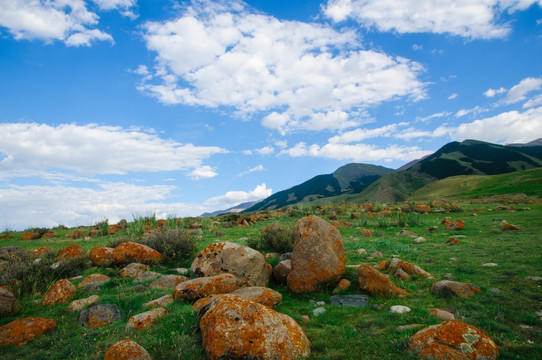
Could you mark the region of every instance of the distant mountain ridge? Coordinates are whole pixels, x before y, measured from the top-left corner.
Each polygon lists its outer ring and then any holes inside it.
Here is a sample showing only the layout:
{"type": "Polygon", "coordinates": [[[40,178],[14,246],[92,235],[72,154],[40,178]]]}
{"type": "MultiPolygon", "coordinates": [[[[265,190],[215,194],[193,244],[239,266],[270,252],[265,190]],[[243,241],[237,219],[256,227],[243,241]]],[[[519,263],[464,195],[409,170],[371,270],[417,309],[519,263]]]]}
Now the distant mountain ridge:
{"type": "Polygon", "coordinates": [[[223,210],[219,210],[212,212],[208,213],[208,212],[201,214],[200,217],[211,217],[232,213],[239,213],[263,200],[257,200],[255,201],[247,202],[239,204],[233,207],[223,210]]]}
{"type": "Polygon", "coordinates": [[[289,205],[300,203],[310,202],[322,198],[351,193],[359,193],[366,187],[382,176],[392,173],[394,170],[380,166],[367,164],[352,163],[341,167],[331,174],[318,175],[303,183],[282,191],[278,192],[249,208],[245,212],[264,210],[274,210],[289,205]]]}

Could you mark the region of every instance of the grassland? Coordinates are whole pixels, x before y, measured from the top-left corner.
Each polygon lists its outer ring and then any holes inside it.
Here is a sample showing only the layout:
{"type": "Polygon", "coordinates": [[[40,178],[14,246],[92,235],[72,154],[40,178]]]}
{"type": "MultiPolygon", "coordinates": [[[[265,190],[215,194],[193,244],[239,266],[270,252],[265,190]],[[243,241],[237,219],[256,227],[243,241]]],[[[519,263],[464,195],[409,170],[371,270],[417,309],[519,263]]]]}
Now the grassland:
{"type": "MultiPolygon", "coordinates": [[[[528,280],[527,276],[542,276],[542,204],[537,197],[502,197],[496,198],[463,199],[453,202],[460,206],[459,212],[418,214],[409,211],[411,207],[400,204],[393,206],[377,205],[378,210],[391,210],[389,214],[378,216],[360,212],[359,205],[341,204],[330,207],[296,207],[286,212],[267,212],[268,220],[252,223],[245,228],[239,226],[225,227],[226,218],[169,220],[168,225],[189,229],[189,223],[196,221],[203,225],[197,242],[199,250],[212,242],[229,241],[246,244],[257,238],[264,227],[275,222],[293,227],[302,216],[315,213],[329,221],[334,209],[339,220],[350,223],[351,227],[339,227],[344,240],[347,265],[374,264],[381,260],[391,260],[393,256],[418,265],[433,275],[434,279],[415,278],[409,281],[393,280],[396,284],[408,291],[409,295],[403,298],[384,298],[370,297],[370,306],[364,309],[346,308],[328,305],[333,288],[325,288],[315,293],[300,295],[291,293],[287,288],[271,283],[270,287],[283,294],[283,302],[275,309],[293,317],[303,328],[311,341],[311,359],[413,359],[408,352],[408,340],[419,328],[399,331],[398,326],[411,324],[432,325],[442,321],[427,312],[428,308],[440,308],[454,313],[456,318],[476,326],[490,335],[500,348],[500,359],[542,359],[542,321],[536,313],[542,310],[542,281],[528,280]],[[430,293],[430,286],[446,273],[451,273],[455,280],[473,283],[481,287],[483,291],[471,298],[440,299],[430,293]],[[445,216],[465,221],[465,231],[447,231],[440,223],[445,216]],[[413,309],[410,313],[398,315],[389,312],[390,305],[405,305],[413,309]],[[317,317],[312,314],[316,301],[325,301],[327,312],[317,317]],[[415,244],[412,237],[396,234],[402,229],[426,238],[426,242],[415,244]],[[520,226],[524,231],[502,231],[500,224],[501,220],[520,226]],[[356,251],[365,248],[368,254],[381,251],[383,258],[371,258],[356,251]],[[462,244],[450,246],[445,243],[452,236],[458,237],[462,244]],[[373,237],[362,237],[360,229],[373,230],[373,237]],[[302,322],[302,315],[310,315],[310,322],[302,322]],[[425,230],[434,225],[438,231],[430,233],[425,230]],[[499,264],[495,267],[480,266],[489,262],[499,264]],[[499,293],[491,292],[492,288],[500,289],[499,293]]],[[[115,341],[127,338],[133,339],[148,350],[154,359],[204,359],[196,313],[191,310],[191,304],[176,302],[168,307],[170,314],[150,329],[141,331],[125,331],[124,327],[131,316],[144,311],[141,304],[164,295],[166,291],[137,287],[132,280],[118,278],[119,268],[90,268],[83,271],[83,276],[97,272],[111,276],[113,280],[101,288],[101,302],[118,304],[123,312],[122,320],[98,329],[78,327],[78,313],[68,312],[66,304],[47,307],[38,306],[43,294],[34,293],[20,294],[21,311],[10,317],[0,318],[0,326],[18,318],[30,316],[52,318],[58,322],[57,328],[21,347],[15,346],[0,348],[0,358],[4,360],[25,359],[102,359],[105,352],[115,341]]],[[[57,237],[51,240],[20,241],[23,232],[11,232],[12,238],[0,240],[0,247],[15,245],[31,250],[43,245],[57,252],[69,244],[78,244],[88,250],[95,246],[102,246],[139,233],[140,224],[135,221],[114,235],[101,236],[88,240],[68,238],[74,229],[55,229],[57,237]]],[[[167,274],[174,273],[174,267],[190,265],[190,261],[158,265],[151,270],[167,274]]],[[[355,270],[348,269],[346,276],[353,284],[346,294],[358,294],[355,270]]],[[[78,291],[76,299],[89,296],[78,291]]]]}

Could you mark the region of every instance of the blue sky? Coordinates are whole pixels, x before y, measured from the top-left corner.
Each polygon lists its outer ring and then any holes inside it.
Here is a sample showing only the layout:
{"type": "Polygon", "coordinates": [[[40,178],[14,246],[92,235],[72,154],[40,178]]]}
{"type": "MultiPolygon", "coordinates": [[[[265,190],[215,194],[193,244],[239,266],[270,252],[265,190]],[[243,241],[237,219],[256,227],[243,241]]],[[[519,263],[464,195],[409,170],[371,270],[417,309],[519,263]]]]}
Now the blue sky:
{"type": "Polygon", "coordinates": [[[112,222],[135,215],[192,216],[268,196],[353,161],[395,168],[434,151],[450,141],[472,138],[496,143],[527,142],[542,137],[542,0],[355,0],[291,1],[49,0],[1,0],[0,5],[0,227],[12,229],[88,224],[107,218],[112,222]]]}

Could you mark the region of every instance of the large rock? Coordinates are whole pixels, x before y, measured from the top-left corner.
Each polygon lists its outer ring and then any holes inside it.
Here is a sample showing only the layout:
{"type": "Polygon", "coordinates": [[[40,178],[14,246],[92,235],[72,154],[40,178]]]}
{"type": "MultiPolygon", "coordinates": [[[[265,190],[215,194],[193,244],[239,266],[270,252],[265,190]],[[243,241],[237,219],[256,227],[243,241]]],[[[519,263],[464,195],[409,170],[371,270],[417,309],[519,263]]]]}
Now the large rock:
{"type": "Polygon", "coordinates": [[[291,318],[275,311],[264,305],[232,295],[223,295],[200,310],[200,328],[202,336],[202,343],[208,359],[256,359],[291,360],[308,356],[310,352],[310,342],[299,325],[291,318]]]}
{"type": "Polygon", "coordinates": [[[113,253],[115,249],[107,247],[93,247],[90,251],[89,256],[94,265],[101,266],[109,266],[114,263],[113,253]]]}
{"type": "Polygon", "coordinates": [[[86,251],[80,246],[78,245],[70,245],[61,250],[61,251],[57,257],[57,260],[66,259],[71,259],[79,257],[82,257],[87,255],[86,251]]]}
{"type": "Polygon", "coordinates": [[[311,292],[317,289],[319,285],[324,284],[337,282],[345,275],[345,260],[343,242],[342,238],[338,230],[319,217],[311,215],[303,218],[298,222],[296,232],[296,239],[291,260],[291,271],[287,279],[288,288],[292,291],[298,293],[302,293],[311,292]]]}
{"type": "Polygon", "coordinates": [[[107,276],[99,273],[97,273],[89,275],[82,280],[77,286],[78,289],[83,289],[89,285],[94,286],[99,286],[106,283],[110,281],[110,277],[107,276]]]}
{"type": "Polygon", "coordinates": [[[214,294],[222,294],[229,293],[239,288],[238,282],[235,276],[229,273],[225,273],[215,276],[198,278],[186,281],[181,283],[175,287],[173,295],[176,300],[194,300],[214,294]]]}
{"type": "Polygon", "coordinates": [[[233,274],[247,285],[252,286],[267,286],[272,271],[272,267],[266,263],[264,256],[259,252],[248,247],[239,244],[228,242],[220,242],[208,246],[197,254],[191,266],[191,270],[199,277],[206,276],[213,276],[225,273],[233,274]]]}
{"type": "Polygon", "coordinates": [[[5,288],[0,287],[0,317],[14,313],[19,307],[19,304],[14,294],[5,288]]]}
{"type": "MultiPolygon", "coordinates": [[[[229,294],[241,297],[247,300],[254,301],[266,306],[273,308],[277,305],[282,301],[282,295],[278,292],[269,288],[261,287],[246,287],[235,290],[229,294]]],[[[198,300],[193,304],[192,309],[199,311],[203,307],[218,298],[221,294],[215,294],[198,300]]]]}
{"type": "Polygon", "coordinates": [[[430,326],[419,331],[410,338],[409,343],[411,351],[421,359],[428,359],[481,360],[487,360],[496,359],[499,353],[497,345],[494,342],[487,334],[473,326],[456,320],[449,320],[437,325],[430,326]]]}
{"type": "Polygon", "coordinates": [[[405,296],[408,294],[405,290],[398,287],[385,275],[381,273],[376,269],[368,265],[362,265],[358,267],[358,278],[360,289],[369,293],[369,294],[383,297],[392,296],[405,296]]]}
{"type": "Polygon", "coordinates": [[[113,344],[107,351],[104,356],[104,360],[152,360],[150,354],[142,347],[138,344],[131,340],[121,340],[113,344]]]}
{"type": "Polygon", "coordinates": [[[120,272],[120,276],[123,278],[137,278],[139,275],[148,271],[148,266],[144,264],[138,263],[131,263],[123,268],[120,272]]]}
{"type": "Polygon", "coordinates": [[[406,273],[412,275],[416,275],[424,277],[429,277],[432,275],[421,268],[417,265],[412,264],[394,257],[392,261],[387,264],[387,271],[401,269],[406,273]]]}
{"type": "Polygon", "coordinates": [[[25,241],[38,239],[40,238],[40,234],[36,233],[37,232],[33,232],[29,231],[31,232],[26,232],[22,235],[21,240],[25,241]]]}
{"type": "Polygon", "coordinates": [[[15,320],[5,325],[0,327],[0,346],[6,346],[15,344],[20,346],[25,344],[36,337],[56,327],[56,323],[54,320],[42,318],[34,318],[28,317],[21,319],[15,320]]]}
{"type": "Polygon", "coordinates": [[[78,321],[80,326],[89,326],[95,328],[102,327],[107,325],[113,322],[121,319],[121,311],[119,306],[114,304],[98,304],[91,307],[90,309],[84,310],[80,313],[78,321]]]}
{"type": "Polygon", "coordinates": [[[125,242],[120,244],[114,249],[113,254],[113,258],[114,262],[118,264],[136,262],[147,264],[159,262],[163,260],[163,255],[157,251],[145,245],[140,244],[132,242],[125,242]]]}
{"type": "Polygon", "coordinates": [[[46,294],[41,303],[42,306],[48,306],[65,303],[69,301],[76,293],[76,288],[69,280],[65,279],[61,279],[54,283],[53,285],[46,294]]]}
{"type": "Polygon", "coordinates": [[[164,317],[169,313],[165,308],[158,307],[160,308],[153,309],[146,312],[135,315],[130,318],[125,328],[126,330],[133,329],[141,330],[146,329],[150,327],[158,320],[164,317]]]}
{"type": "Polygon", "coordinates": [[[448,280],[442,280],[432,285],[431,292],[435,295],[443,297],[454,297],[452,296],[470,297],[476,293],[482,291],[479,287],[473,284],[454,281],[448,280]]]}

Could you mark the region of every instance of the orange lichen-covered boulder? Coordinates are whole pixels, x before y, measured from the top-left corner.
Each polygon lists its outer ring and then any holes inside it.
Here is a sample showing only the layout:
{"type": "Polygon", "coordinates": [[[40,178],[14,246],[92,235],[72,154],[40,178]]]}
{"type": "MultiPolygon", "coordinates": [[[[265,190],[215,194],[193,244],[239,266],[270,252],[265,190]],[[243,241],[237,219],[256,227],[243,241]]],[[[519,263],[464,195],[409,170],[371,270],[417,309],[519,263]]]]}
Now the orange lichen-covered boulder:
{"type": "Polygon", "coordinates": [[[145,245],[140,244],[132,242],[125,242],[120,244],[114,249],[113,254],[113,258],[115,263],[119,264],[123,263],[138,262],[146,264],[152,263],[159,262],[163,260],[163,255],[157,251],[145,245]]]}
{"type": "Polygon", "coordinates": [[[19,304],[14,294],[4,287],[0,287],[0,317],[10,314],[14,312],[19,308],[19,304]]]}
{"type": "Polygon", "coordinates": [[[76,288],[69,280],[65,279],[61,279],[54,283],[53,285],[46,294],[41,303],[42,306],[48,306],[58,304],[66,303],[74,296],[76,292],[76,288]]]}
{"type": "Polygon", "coordinates": [[[446,230],[463,230],[465,229],[464,222],[463,220],[451,221],[447,218],[444,218],[441,223],[441,224],[445,225],[446,230]]]}
{"type": "Polygon", "coordinates": [[[86,252],[81,246],[77,245],[70,245],[61,250],[61,251],[57,257],[57,260],[75,258],[88,255],[87,254],[86,252]]]}
{"type": "Polygon", "coordinates": [[[405,296],[408,294],[405,290],[398,287],[385,275],[381,273],[376,269],[368,265],[362,265],[358,267],[358,280],[360,289],[367,292],[372,295],[380,296],[384,297],[389,296],[405,296]]]}
{"type": "Polygon", "coordinates": [[[410,350],[421,359],[433,359],[438,360],[442,359],[467,360],[487,360],[496,359],[499,353],[497,345],[487,334],[473,326],[466,323],[455,320],[449,320],[437,325],[430,326],[419,331],[410,338],[409,342],[410,350]]]}
{"type": "Polygon", "coordinates": [[[390,271],[401,269],[406,273],[412,275],[416,275],[424,277],[429,277],[432,275],[418,266],[399,259],[398,258],[394,258],[387,266],[387,270],[390,271]]]}
{"type": "Polygon", "coordinates": [[[431,210],[430,206],[426,205],[415,205],[414,209],[414,212],[422,214],[425,213],[430,213],[431,211],[431,210]]]}
{"type": "Polygon", "coordinates": [[[201,309],[199,313],[203,347],[209,360],[232,358],[239,359],[262,359],[291,360],[308,356],[310,352],[310,343],[302,329],[293,319],[286,315],[277,312],[264,305],[232,295],[223,295],[201,309]]]}
{"type": "Polygon", "coordinates": [[[28,317],[21,319],[15,320],[5,325],[0,327],[0,346],[6,346],[15,344],[20,346],[25,344],[36,337],[39,336],[48,331],[55,328],[57,324],[54,320],[42,318],[34,318],[28,317]]]}
{"type": "Polygon", "coordinates": [[[126,330],[133,329],[141,330],[146,329],[150,327],[158,320],[166,316],[168,312],[165,308],[159,307],[140,314],[135,315],[130,318],[125,328],[126,330]]]}
{"type": "Polygon", "coordinates": [[[107,247],[93,247],[90,251],[89,256],[94,265],[101,266],[109,266],[114,263],[113,254],[114,249],[107,247]]]}
{"type": "Polygon", "coordinates": [[[455,296],[470,297],[482,290],[479,287],[473,284],[454,281],[448,280],[442,280],[437,282],[432,286],[431,291],[433,294],[438,295],[442,297],[450,297],[455,296]]]}
{"type": "Polygon", "coordinates": [[[78,321],[80,326],[89,326],[95,328],[103,327],[113,322],[121,319],[122,315],[121,311],[119,306],[114,304],[97,304],[87,309],[82,311],[79,315],[78,321]]]}
{"type": "Polygon", "coordinates": [[[151,356],[145,349],[135,342],[130,340],[122,340],[115,343],[109,348],[105,354],[104,360],[152,360],[151,356]]]}
{"type": "Polygon", "coordinates": [[[40,234],[36,233],[37,232],[33,232],[29,231],[31,232],[25,232],[22,236],[21,240],[25,241],[38,239],[40,238],[40,234]]]}
{"type": "Polygon", "coordinates": [[[246,285],[253,286],[267,286],[272,271],[272,267],[266,263],[265,258],[261,253],[244,245],[228,242],[220,242],[208,246],[197,254],[191,266],[191,270],[198,276],[212,276],[224,273],[229,273],[235,275],[240,281],[244,281],[246,285]]]}
{"type": "Polygon", "coordinates": [[[257,302],[268,307],[272,308],[279,304],[282,300],[282,295],[278,292],[269,288],[263,287],[246,287],[235,290],[230,295],[235,295],[243,298],[249,300],[257,302]]]}
{"type": "Polygon", "coordinates": [[[121,225],[115,224],[108,226],[108,232],[110,235],[114,235],[118,230],[122,230],[125,228],[121,225]]]}
{"type": "Polygon", "coordinates": [[[110,282],[110,277],[107,276],[99,273],[95,273],[88,276],[83,279],[77,286],[78,289],[83,289],[88,286],[90,285],[94,285],[98,286],[108,282],[109,280],[110,282]]]}
{"type": "Polygon", "coordinates": [[[37,248],[32,251],[32,257],[34,258],[38,258],[40,257],[49,251],[49,250],[47,247],[43,246],[37,248]]]}
{"type": "Polygon", "coordinates": [[[303,218],[298,222],[296,230],[296,239],[291,259],[291,271],[287,279],[288,288],[292,291],[298,293],[303,293],[315,291],[319,285],[338,282],[345,275],[345,261],[343,240],[338,230],[319,217],[311,215],[303,218]]]}
{"type": "Polygon", "coordinates": [[[365,229],[360,229],[360,231],[361,235],[367,237],[371,237],[373,236],[373,232],[369,229],[367,229],[363,228],[365,229]]]}
{"type": "Polygon", "coordinates": [[[173,295],[176,300],[194,300],[214,294],[222,294],[229,293],[239,288],[238,282],[235,276],[229,273],[225,273],[215,276],[198,278],[186,281],[181,283],[175,287],[173,295]]]}

